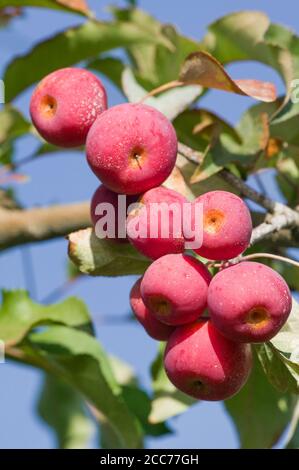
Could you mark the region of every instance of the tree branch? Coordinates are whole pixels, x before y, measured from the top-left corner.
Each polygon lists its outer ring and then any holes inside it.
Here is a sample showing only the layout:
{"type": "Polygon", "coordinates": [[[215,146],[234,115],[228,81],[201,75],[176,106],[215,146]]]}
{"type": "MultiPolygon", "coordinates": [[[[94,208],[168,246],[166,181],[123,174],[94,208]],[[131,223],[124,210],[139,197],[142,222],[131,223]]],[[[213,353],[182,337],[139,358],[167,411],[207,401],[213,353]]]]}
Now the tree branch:
{"type": "Polygon", "coordinates": [[[26,210],[8,210],[0,207],[0,250],[27,243],[47,240],[59,237],[65,236],[71,232],[86,228],[91,225],[90,219],[89,206],[89,202],[46,207],[26,210]]]}
{"type": "Polygon", "coordinates": [[[228,170],[224,169],[219,173],[222,178],[232,186],[239,191],[242,196],[247,198],[253,201],[267,210],[271,212],[274,212],[280,208],[278,207],[282,205],[272,200],[266,196],[260,193],[249,186],[242,180],[228,170]]]}

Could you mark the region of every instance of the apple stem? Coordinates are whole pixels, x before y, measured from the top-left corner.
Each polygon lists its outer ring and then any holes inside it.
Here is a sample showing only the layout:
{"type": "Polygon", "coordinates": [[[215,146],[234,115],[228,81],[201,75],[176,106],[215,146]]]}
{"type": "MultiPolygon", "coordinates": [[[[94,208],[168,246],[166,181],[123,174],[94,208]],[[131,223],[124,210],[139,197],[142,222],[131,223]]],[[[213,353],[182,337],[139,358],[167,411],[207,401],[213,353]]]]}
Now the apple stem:
{"type": "Polygon", "coordinates": [[[282,256],[269,253],[254,253],[245,256],[241,258],[242,261],[247,260],[255,259],[260,258],[267,258],[276,260],[284,262],[297,267],[299,268],[299,262],[296,261],[287,257],[284,257],[282,256]]]}
{"type": "Polygon", "coordinates": [[[236,264],[242,261],[246,261],[261,258],[265,258],[272,259],[284,262],[299,268],[299,262],[296,261],[287,257],[282,256],[269,253],[254,253],[247,255],[238,257],[233,260],[231,260],[220,262],[216,261],[214,262],[210,262],[205,265],[209,268],[220,268],[225,267],[236,264]]]}
{"type": "Polygon", "coordinates": [[[185,85],[184,83],[177,80],[169,82],[168,82],[152,90],[145,95],[139,102],[139,103],[143,103],[145,101],[149,98],[168,90],[178,87],[184,86],[185,85]]]}
{"type": "Polygon", "coordinates": [[[136,154],[134,157],[136,161],[139,168],[140,169],[142,169],[142,167],[140,163],[140,156],[136,154]]]}

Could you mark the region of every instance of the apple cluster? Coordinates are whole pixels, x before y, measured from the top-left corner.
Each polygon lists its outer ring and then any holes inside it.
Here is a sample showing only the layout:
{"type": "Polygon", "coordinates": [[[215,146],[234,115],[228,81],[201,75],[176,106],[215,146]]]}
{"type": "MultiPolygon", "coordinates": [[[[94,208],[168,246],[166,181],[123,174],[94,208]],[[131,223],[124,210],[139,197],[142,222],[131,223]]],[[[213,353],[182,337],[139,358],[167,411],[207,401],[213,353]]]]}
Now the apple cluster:
{"type": "Polygon", "coordinates": [[[207,192],[193,201],[191,205],[201,204],[202,210],[202,238],[200,246],[188,253],[182,220],[175,224],[171,208],[174,202],[180,208],[188,201],[180,193],[162,186],[174,168],[177,155],[177,139],[175,130],[167,118],[157,110],[147,105],[126,103],[107,109],[106,92],[100,80],[90,72],[76,68],[66,68],[54,72],[43,79],[33,93],[30,108],[33,123],[41,135],[50,143],[64,147],[86,146],[87,163],[102,183],[95,192],[91,202],[91,218],[94,226],[102,216],[95,213],[99,203],[109,203],[117,210],[120,194],[126,195],[127,208],[137,201],[142,203],[129,212],[124,227],[126,238],[118,238],[120,220],[116,220],[116,234],[111,242],[129,242],[143,255],[153,260],[144,274],[134,285],[130,294],[131,307],[137,319],[152,338],[167,342],[164,357],[164,368],[171,382],[181,391],[201,400],[224,400],[238,392],[245,383],[251,371],[252,356],[250,343],[268,342],[279,331],[288,318],[292,303],[289,287],[280,275],[266,265],[247,261],[225,263],[216,275],[212,276],[204,260],[228,261],[240,256],[249,246],[252,230],[251,216],[246,204],[237,195],[224,191],[207,192]],[[158,232],[152,237],[150,229],[151,220],[148,216],[151,204],[164,202],[157,221],[158,232]],[[169,228],[168,236],[163,236],[161,226],[166,220],[169,228]],[[136,236],[136,226],[145,229],[146,236],[136,236]]]}

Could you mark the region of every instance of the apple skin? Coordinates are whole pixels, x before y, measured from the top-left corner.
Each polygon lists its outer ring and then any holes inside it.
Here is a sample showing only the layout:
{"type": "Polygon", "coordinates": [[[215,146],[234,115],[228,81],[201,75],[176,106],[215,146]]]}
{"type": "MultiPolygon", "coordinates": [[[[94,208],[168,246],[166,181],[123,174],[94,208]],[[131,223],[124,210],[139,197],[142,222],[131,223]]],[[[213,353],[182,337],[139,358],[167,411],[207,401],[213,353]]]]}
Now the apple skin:
{"type": "MultiPolygon", "coordinates": [[[[118,194],[110,190],[103,185],[100,185],[95,192],[91,200],[90,209],[90,214],[93,226],[95,228],[97,223],[104,215],[95,215],[96,208],[99,204],[103,203],[107,203],[111,204],[114,208],[115,214],[115,237],[109,239],[117,242],[124,243],[128,242],[127,236],[126,238],[118,237],[119,226],[120,228],[120,222],[118,216],[118,194]]],[[[126,210],[128,209],[129,205],[134,203],[138,200],[138,196],[126,196],[126,210]]],[[[124,231],[126,231],[126,217],[124,220],[124,231]]]]}
{"type": "Polygon", "coordinates": [[[168,341],[165,352],[164,365],[166,373],[170,381],[181,391],[197,399],[209,401],[217,401],[229,398],[238,392],[246,382],[252,368],[252,356],[250,344],[236,343],[224,337],[214,326],[210,320],[198,320],[197,322],[179,327],[173,332],[168,341]]]}
{"type": "Polygon", "coordinates": [[[208,192],[198,197],[193,203],[201,203],[203,206],[203,241],[202,246],[194,251],[201,256],[210,260],[227,260],[238,256],[246,250],[249,245],[252,232],[252,222],[249,210],[243,200],[234,194],[226,191],[218,191],[208,192]]]}
{"type": "Polygon", "coordinates": [[[158,320],[166,324],[174,326],[192,322],[198,318],[205,310],[207,303],[207,298],[208,286],[211,279],[211,275],[205,265],[191,256],[182,254],[168,254],[154,261],[145,272],[141,284],[141,293],[144,303],[148,307],[158,320]]]}
{"type": "Polygon", "coordinates": [[[46,76],[36,87],[31,98],[30,107],[30,113],[34,125],[42,137],[48,142],[57,146],[69,148],[84,145],[89,130],[96,119],[101,113],[107,109],[107,98],[105,89],[101,81],[93,74],[86,70],[78,68],[62,68],[46,76]]]}
{"type": "Polygon", "coordinates": [[[155,317],[145,305],[142,299],[140,291],[140,286],[142,278],[139,278],[133,286],[130,293],[130,304],[134,314],[136,318],[139,322],[144,328],[148,335],[154,339],[160,341],[166,341],[174,330],[174,328],[164,324],[156,319],[155,317]]]}
{"type": "Polygon", "coordinates": [[[291,311],[292,305],[292,298],[288,285],[280,275],[268,266],[256,262],[244,261],[218,272],[211,282],[208,291],[208,306],[213,323],[224,335],[234,341],[258,343],[268,341],[277,334],[286,321],[291,311]]]}
{"type": "Polygon", "coordinates": [[[111,190],[119,193],[130,194],[140,194],[163,183],[170,174],[174,167],[177,154],[177,140],[175,131],[169,120],[157,110],[144,104],[137,104],[125,103],[109,109],[99,116],[89,131],[86,144],[87,160],[92,170],[101,181],[111,190]]]}
{"type": "Polygon", "coordinates": [[[144,205],[128,214],[127,227],[128,238],[132,245],[142,254],[154,260],[164,255],[172,253],[180,253],[184,252],[184,247],[185,243],[182,228],[183,208],[183,204],[188,202],[186,198],[176,191],[162,187],[158,187],[150,190],[143,194],[139,200],[139,202],[144,205]],[[151,208],[151,204],[159,204],[163,202],[163,208],[161,205],[161,211],[155,220],[150,220],[151,208]],[[176,205],[179,214],[177,228],[173,221],[173,213],[171,209],[171,205],[176,205]],[[143,227],[147,237],[136,236],[132,228],[137,226],[143,227]],[[167,220],[169,228],[169,237],[162,237],[161,226],[167,220]],[[153,228],[153,223],[158,225],[156,225],[158,237],[151,237],[151,228],[153,228]]]}

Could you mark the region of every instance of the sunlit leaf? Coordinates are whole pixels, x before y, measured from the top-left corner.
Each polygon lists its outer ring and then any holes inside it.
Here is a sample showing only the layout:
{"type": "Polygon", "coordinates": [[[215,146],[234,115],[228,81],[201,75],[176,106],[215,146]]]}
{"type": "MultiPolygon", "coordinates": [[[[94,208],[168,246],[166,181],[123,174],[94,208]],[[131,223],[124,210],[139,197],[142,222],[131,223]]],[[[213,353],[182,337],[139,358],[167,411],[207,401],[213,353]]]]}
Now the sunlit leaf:
{"type": "Polygon", "coordinates": [[[78,390],[97,411],[99,420],[107,420],[112,427],[117,438],[117,448],[139,448],[142,444],[142,433],[140,425],[137,419],[129,410],[124,399],[121,387],[115,379],[109,363],[109,359],[99,343],[94,337],[82,331],[60,326],[53,326],[42,332],[31,333],[26,343],[27,357],[38,358],[47,370],[66,381],[78,390]]]}
{"type": "MultiPolygon", "coordinates": [[[[263,369],[270,383],[281,392],[299,393],[299,373],[296,378],[295,376],[292,365],[278,350],[270,344],[266,343],[256,346],[256,350],[263,369]]],[[[299,365],[298,370],[299,372],[299,365]]]]}
{"type": "Polygon", "coordinates": [[[73,233],[68,236],[69,242],[69,255],[71,259],[78,267],[81,272],[97,276],[115,276],[135,274],[142,274],[151,262],[141,255],[128,243],[119,243],[112,241],[102,240],[96,237],[92,229],[86,229],[73,233]]]}
{"type": "Polygon", "coordinates": [[[171,44],[171,48],[167,48],[161,44],[141,45],[133,45],[127,48],[130,57],[136,73],[135,74],[142,86],[149,90],[167,82],[176,79],[179,73],[180,68],[187,55],[199,49],[199,43],[178,33],[174,26],[168,24],[164,25],[146,12],[139,9],[123,9],[113,8],[112,10],[117,20],[122,21],[129,21],[143,28],[154,36],[161,34],[171,44]]]}
{"type": "Polygon", "coordinates": [[[298,371],[299,369],[299,305],[293,297],[292,306],[292,310],[288,319],[279,332],[273,339],[272,337],[271,343],[280,351],[284,353],[288,354],[291,359],[297,357],[298,365],[298,371]]]}
{"type": "MultiPolygon", "coordinates": [[[[169,120],[173,120],[193,102],[198,98],[202,91],[202,88],[198,86],[188,86],[167,91],[156,97],[149,97],[142,102],[154,107],[164,114],[169,120]]],[[[127,68],[124,71],[122,75],[122,86],[126,96],[130,102],[138,102],[146,96],[147,92],[136,80],[131,70],[127,68]]]]}
{"type": "Polygon", "coordinates": [[[19,290],[13,291],[3,291],[3,296],[2,305],[0,311],[0,337],[8,345],[16,344],[21,341],[30,330],[38,325],[55,323],[67,325],[73,327],[86,329],[90,331],[91,327],[90,319],[88,311],[84,303],[80,300],[74,297],[69,298],[60,303],[47,306],[41,305],[32,301],[26,291],[19,290]]]}
{"type": "Polygon", "coordinates": [[[79,392],[75,389],[71,387],[66,383],[48,374],[44,378],[41,393],[38,404],[38,411],[40,416],[43,420],[54,432],[58,447],[63,449],[80,449],[89,448],[91,439],[95,431],[95,426],[87,412],[86,406],[79,392]]]}
{"type": "Polygon", "coordinates": [[[136,43],[141,44],[146,43],[150,44],[165,43],[168,47],[168,42],[163,36],[159,35],[153,36],[140,27],[130,23],[121,22],[110,23],[95,21],[89,21],[77,27],[71,28],[53,37],[34,46],[30,52],[22,56],[15,58],[8,66],[5,73],[4,78],[6,85],[6,95],[8,102],[29,86],[41,79],[49,73],[57,69],[75,64],[79,62],[93,57],[101,53],[115,48],[128,46],[136,43]],[[56,51],[60,51],[59,55],[56,51]],[[47,56],[47,60],[43,59],[47,56]]]}

